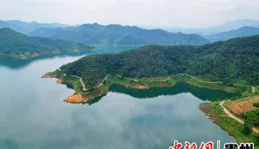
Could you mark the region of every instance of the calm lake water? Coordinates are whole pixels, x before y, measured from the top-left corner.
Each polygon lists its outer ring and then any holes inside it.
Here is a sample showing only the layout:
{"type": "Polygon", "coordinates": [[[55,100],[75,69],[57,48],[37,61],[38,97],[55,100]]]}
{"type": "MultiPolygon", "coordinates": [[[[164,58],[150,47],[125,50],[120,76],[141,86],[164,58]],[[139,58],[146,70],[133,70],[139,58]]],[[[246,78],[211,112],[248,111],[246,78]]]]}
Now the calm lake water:
{"type": "Polygon", "coordinates": [[[1,84],[0,89],[0,149],[105,149],[167,149],[172,144],[174,140],[195,142],[220,140],[221,143],[234,141],[233,137],[208,120],[201,111],[197,108],[199,104],[207,100],[214,100],[233,96],[222,92],[196,88],[184,84],[180,84],[173,88],[157,89],[145,90],[141,91],[132,89],[128,89],[118,86],[113,86],[108,94],[99,101],[92,104],[76,105],[64,103],[63,99],[69,95],[73,94],[73,90],[69,89],[64,85],[58,85],[55,79],[42,79],[41,77],[44,73],[55,70],[63,64],[74,61],[80,57],[56,57],[52,58],[39,60],[29,63],[22,67],[17,68],[4,66],[0,66],[0,80],[1,84]]]}

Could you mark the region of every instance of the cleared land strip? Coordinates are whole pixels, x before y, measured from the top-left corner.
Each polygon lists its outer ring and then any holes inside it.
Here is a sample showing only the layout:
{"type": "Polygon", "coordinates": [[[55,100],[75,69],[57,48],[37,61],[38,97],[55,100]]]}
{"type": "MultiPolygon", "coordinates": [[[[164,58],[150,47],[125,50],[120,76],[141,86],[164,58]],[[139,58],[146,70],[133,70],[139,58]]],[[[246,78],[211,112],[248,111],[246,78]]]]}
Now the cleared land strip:
{"type": "MultiPolygon", "coordinates": [[[[216,82],[202,80],[194,76],[187,74],[179,74],[175,75],[171,76],[171,77],[175,76],[184,75],[192,78],[193,79],[194,79],[200,82],[212,84],[223,84],[223,82],[221,81],[214,81],[216,82]]],[[[99,85],[97,85],[97,89],[98,88],[102,86],[104,81],[107,80],[108,75],[108,73],[99,85]]],[[[167,79],[161,80],[153,79],[155,80],[150,79],[149,81],[164,81],[162,82],[170,80],[170,75],[169,77],[168,75],[167,79]]],[[[124,77],[135,82],[137,82],[140,80],[131,78],[128,77],[124,77]]],[[[82,84],[82,85],[84,88],[85,89],[85,87],[83,86],[85,86],[81,78],[77,76],[73,76],[76,77],[80,78],[80,80],[82,84]]],[[[246,86],[248,85],[234,84],[232,85],[239,86],[246,86]]],[[[252,86],[252,93],[255,93],[255,87],[252,86]]],[[[118,74],[116,74],[117,76],[121,78],[122,76],[118,74]]],[[[85,91],[87,90],[83,90],[85,91]]]]}
{"type": "Polygon", "coordinates": [[[75,77],[80,79],[80,82],[83,88],[83,91],[87,91],[87,90],[84,83],[82,78],[78,76],[74,75],[70,75],[71,77],[75,77]]]}
{"type": "MultiPolygon", "coordinates": [[[[235,115],[231,113],[228,109],[223,106],[223,105],[225,101],[221,101],[223,102],[219,102],[221,103],[219,104],[226,114],[230,117],[234,119],[243,124],[244,124],[244,121],[235,115]]],[[[254,127],[252,127],[252,129],[255,133],[259,133],[259,129],[258,129],[254,127]]]]}
{"type": "Polygon", "coordinates": [[[108,74],[107,74],[100,84],[96,87],[98,88],[101,87],[103,85],[104,81],[108,79],[108,74]]]}
{"type": "MultiPolygon", "coordinates": [[[[205,81],[197,78],[188,74],[176,74],[178,75],[174,75],[171,77],[175,76],[184,75],[191,77],[191,78],[196,80],[200,82],[208,83],[213,84],[220,84],[224,83],[220,81],[217,82],[205,81]]],[[[151,79],[148,81],[166,81],[170,80],[170,76],[168,76],[167,79],[161,80],[155,80],[157,79],[153,80],[151,79]]],[[[135,82],[138,82],[139,80],[131,78],[125,77],[126,78],[135,82]]],[[[117,74],[115,74],[119,77],[121,77],[121,75],[117,74]]]]}
{"type": "Polygon", "coordinates": [[[219,81],[217,82],[205,81],[197,78],[188,74],[182,74],[188,76],[200,82],[208,83],[215,84],[222,84],[224,82],[219,81]]]}
{"type": "Polygon", "coordinates": [[[255,93],[255,87],[252,86],[252,93],[255,93]]]}
{"type": "MultiPolygon", "coordinates": [[[[224,82],[218,81],[220,82],[215,82],[205,81],[197,78],[188,74],[181,74],[184,75],[188,76],[198,81],[206,83],[217,84],[221,84],[224,82]]],[[[244,86],[248,86],[246,85],[236,84],[232,84],[236,86],[242,86],[240,87],[244,86]]],[[[252,86],[252,93],[255,93],[255,87],[252,86]]]]}
{"type": "Polygon", "coordinates": [[[148,79],[148,81],[157,81],[164,82],[170,80],[170,79],[169,75],[167,78],[162,80],[156,79],[148,79]]]}

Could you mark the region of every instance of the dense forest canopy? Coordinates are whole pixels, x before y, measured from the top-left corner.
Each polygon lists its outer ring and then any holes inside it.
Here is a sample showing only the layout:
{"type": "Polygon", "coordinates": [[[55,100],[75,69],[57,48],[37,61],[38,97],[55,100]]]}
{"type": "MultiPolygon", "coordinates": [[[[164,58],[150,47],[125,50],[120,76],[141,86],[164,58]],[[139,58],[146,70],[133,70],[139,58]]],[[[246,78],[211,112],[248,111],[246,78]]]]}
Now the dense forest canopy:
{"type": "Polygon", "coordinates": [[[124,77],[138,78],[145,77],[151,77],[166,76],[181,73],[186,73],[197,76],[205,76],[210,79],[223,81],[229,83],[233,81],[240,80],[250,84],[259,84],[259,36],[251,36],[253,37],[248,37],[232,39],[224,42],[219,42],[198,46],[183,45],[173,46],[162,46],[152,45],[146,46],[130,51],[124,52],[117,54],[108,54],[92,55],[84,57],[72,63],[62,66],[61,69],[67,74],[72,74],[80,76],[88,81],[89,85],[93,85],[104,78],[108,74],[118,74],[124,77]]]}
{"type": "Polygon", "coordinates": [[[43,54],[64,53],[72,53],[74,49],[75,50],[85,51],[86,52],[90,52],[93,47],[82,44],[77,42],[58,39],[54,39],[39,37],[30,37],[21,33],[11,30],[13,29],[6,28],[2,28],[4,29],[0,29],[0,55],[11,55],[32,54],[43,54]]]}
{"type": "Polygon", "coordinates": [[[64,39],[78,41],[86,44],[103,45],[126,45],[147,44],[204,44],[210,42],[202,36],[195,34],[171,33],[163,30],[157,29],[150,30],[144,29],[139,28],[135,26],[108,25],[104,26],[96,23],[94,24],[87,24],[81,25],[77,27],[57,28],[44,28],[38,29],[29,34],[32,36],[49,37],[53,38],[64,39]]]}

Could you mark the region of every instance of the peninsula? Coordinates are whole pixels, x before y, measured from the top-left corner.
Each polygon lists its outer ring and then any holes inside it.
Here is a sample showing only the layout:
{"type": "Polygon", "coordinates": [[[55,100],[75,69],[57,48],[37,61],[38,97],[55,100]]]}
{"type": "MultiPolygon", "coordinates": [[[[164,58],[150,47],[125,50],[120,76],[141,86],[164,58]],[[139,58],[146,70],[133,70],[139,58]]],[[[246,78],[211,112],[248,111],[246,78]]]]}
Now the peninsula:
{"type": "MultiPolygon", "coordinates": [[[[63,66],[54,72],[47,73],[44,77],[55,77],[61,79],[60,83],[65,84],[73,88],[77,97],[82,97],[82,100],[75,100],[80,103],[85,102],[106,94],[112,85],[117,84],[130,88],[145,89],[156,87],[170,87],[179,82],[184,82],[197,87],[201,87],[229,92],[236,92],[240,93],[244,96],[249,96],[255,93],[259,79],[257,79],[259,72],[259,57],[258,59],[259,36],[254,36],[250,37],[233,39],[223,42],[219,42],[198,46],[181,45],[175,46],[158,46],[156,45],[144,46],[137,49],[117,54],[108,54],[90,55],[82,58],[76,61],[63,66]]],[[[64,101],[70,102],[69,99],[64,101]]]]}

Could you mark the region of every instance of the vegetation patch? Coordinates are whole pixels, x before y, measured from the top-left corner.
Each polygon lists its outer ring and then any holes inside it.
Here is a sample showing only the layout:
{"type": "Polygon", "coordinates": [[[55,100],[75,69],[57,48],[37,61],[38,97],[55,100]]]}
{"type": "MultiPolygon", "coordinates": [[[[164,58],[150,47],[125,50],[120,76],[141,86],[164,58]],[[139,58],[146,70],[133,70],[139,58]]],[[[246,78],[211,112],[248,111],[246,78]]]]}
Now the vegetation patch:
{"type": "Polygon", "coordinates": [[[252,105],[255,107],[259,108],[259,102],[256,102],[252,105]]]}
{"type": "Polygon", "coordinates": [[[246,120],[244,121],[248,124],[251,124],[252,126],[259,127],[259,109],[258,109],[256,110],[255,110],[243,113],[240,115],[246,120]]]}

